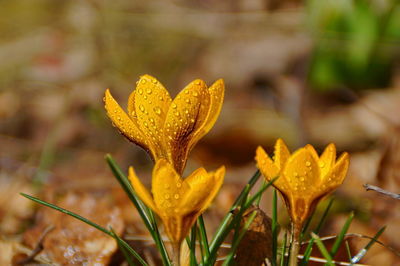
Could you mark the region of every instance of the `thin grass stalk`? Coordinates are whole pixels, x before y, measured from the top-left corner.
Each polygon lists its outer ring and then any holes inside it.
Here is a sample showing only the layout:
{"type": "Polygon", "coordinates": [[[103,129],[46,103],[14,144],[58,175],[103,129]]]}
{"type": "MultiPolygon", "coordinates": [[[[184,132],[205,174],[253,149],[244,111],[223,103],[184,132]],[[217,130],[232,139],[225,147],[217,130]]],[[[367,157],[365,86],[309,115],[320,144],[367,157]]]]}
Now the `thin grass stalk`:
{"type": "MultiPolygon", "coordinates": [[[[206,230],[203,217],[204,216],[200,215],[197,222],[199,226],[200,240],[202,246],[202,250],[204,251],[205,256],[209,256],[210,254],[208,239],[206,230]]],[[[203,255],[202,258],[204,261],[203,255]]]]}
{"type": "MultiPolygon", "coordinates": [[[[316,234],[318,234],[324,223],[331,208],[333,204],[334,198],[331,198],[326,209],[325,209],[323,214],[316,228],[313,232],[316,234]]],[[[308,244],[304,253],[304,255],[300,265],[303,266],[307,264],[312,251],[312,247],[314,243],[314,239],[312,237],[310,241],[308,244]]],[[[312,218],[311,216],[310,220],[312,218]]]]}
{"type": "Polygon", "coordinates": [[[277,202],[277,193],[276,189],[273,189],[272,209],[272,222],[271,226],[272,236],[272,260],[271,262],[272,266],[275,266],[277,263],[277,256],[278,236],[278,228],[277,202]]]}
{"type": "Polygon", "coordinates": [[[330,266],[334,266],[333,260],[331,256],[323,243],[319,237],[319,236],[314,233],[311,233],[312,238],[314,239],[321,253],[324,257],[326,260],[326,265],[330,266]]]}
{"type": "Polygon", "coordinates": [[[234,215],[233,213],[246,197],[251,189],[260,177],[260,172],[258,169],[253,176],[248,182],[230,209],[230,210],[225,216],[219,227],[216,232],[214,237],[210,244],[210,252],[208,257],[207,254],[203,261],[205,261],[204,265],[211,265],[209,264],[211,261],[215,261],[216,254],[220,246],[228,234],[231,228],[231,221],[234,215]]]}
{"type": "Polygon", "coordinates": [[[79,220],[89,225],[110,236],[117,240],[119,239],[121,245],[127,250],[138,260],[141,265],[146,266],[147,266],[147,264],[140,256],[136,251],[134,251],[130,245],[121,239],[119,237],[115,238],[115,234],[95,223],[75,213],[55,205],[47,202],[26,194],[24,193],[19,193],[23,196],[35,202],[45,206],[66,214],[79,220]]]}
{"type": "Polygon", "coordinates": [[[351,213],[346,221],[334,243],[331,249],[330,254],[332,257],[333,258],[334,258],[339,249],[339,248],[342,243],[345,236],[349,228],[354,216],[354,214],[352,211],[351,213]]]}
{"type": "Polygon", "coordinates": [[[368,243],[360,252],[351,259],[351,263],[356,263],[360,261],[365,255],[369,248],[376,242],[379,237],[384,231],[386,228],[386,226],[385,226],[383,227],[382,227],[368,243]]]}

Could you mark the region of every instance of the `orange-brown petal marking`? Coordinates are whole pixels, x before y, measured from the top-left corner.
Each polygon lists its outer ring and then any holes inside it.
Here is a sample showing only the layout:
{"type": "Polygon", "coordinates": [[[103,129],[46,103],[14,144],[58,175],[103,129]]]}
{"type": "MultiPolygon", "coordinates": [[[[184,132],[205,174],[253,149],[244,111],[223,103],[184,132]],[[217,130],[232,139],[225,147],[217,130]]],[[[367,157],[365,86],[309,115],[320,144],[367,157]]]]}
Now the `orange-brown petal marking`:
{"type": "Polygon", "coordinates": [[[136,124],[126,113],[119,105],[112,96],[108,88],[105,93],[104,101],[107,114],[113,123],[113,124],[119,131],[122,134],[131,141],[135,143],[143,148],[148,151],[152,151],[152,148],[147,141],[142,132],[137,126],[136,124]]]}
{"type": "Polygon", "coordinates": [[[179,213],[179,209],[180,203],[184,195],[189,189],[188,185],[182,180],[171,164],[169,164],[165,159],[161,159],[157,161],[155,166],[153,170],[152,187],[153,196],[155,204],[162,214],[159,216],[173,216],[179,213]]]}
{"type": "Polygon", "coordinates": [[[195,133],[191,141],[190,146],[194,146],[204,135],[208,133],[215,123],[221,111],[224,98],[225,87],[224,82],[221,78],[211,85],[208,89],[210,96],[210,104],[208,109],[207,116],[204,122],[195,133]]]}
{"type": "Polygon", "coordinates": [[[283,177],[287,180],[290,185],[291,193],[294,195],[298,195],[305,198],[311,197],[312,195],[319,188],[315,185],[318,184],[320,180],[320,173],[318,163],[313,156],[310,151],[304,148],[301,148],[294,153],[287,161],[284,167],[283,172],[283,177]]]}
{"type": "Polygon", "coordinates": [[[165,88],[154,78],[148,75],[144,75],[140,79],[137,84],[134,96],[134,104],[139,126],[146,136],[147,140],[155,145],[155,152],[154,156],[155,160],[167,157],[164,153],[163,142],[163,126],[167,111],[171,101],[171,99],[165,88]]]}
{"type": "Polygon", "coordinates": [[[210,96],[205,83],[200,80],[195,80],[185,87],[172,102],[168,111],[164,126],[164,130],[166,147],[169,153],[168,155],[169,161],[174,163],[174,167],[178,173],[182,173],[185,166],[188,154],[190,150],[189,144],[194,134],[204,122],[207,116],[208,106],[210,102],[210,96]]]}
{"type": "Polygon", "coordinates": [[[159,213],[154,201],[149,192],[146,188],[141,182],[134,171],[133,167],[129,167],[129,175],[128,177],[132,185],[132,186],[142,201],[149,207],[154,211],[157,213],[159,213]]]}

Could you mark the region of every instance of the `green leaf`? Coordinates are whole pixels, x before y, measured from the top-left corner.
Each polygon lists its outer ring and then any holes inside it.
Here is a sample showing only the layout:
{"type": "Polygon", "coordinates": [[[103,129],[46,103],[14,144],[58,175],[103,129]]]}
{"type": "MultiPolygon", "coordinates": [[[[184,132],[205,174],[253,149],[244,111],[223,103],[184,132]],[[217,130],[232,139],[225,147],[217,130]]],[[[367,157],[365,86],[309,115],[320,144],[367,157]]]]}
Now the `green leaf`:
{"type": "Polygon", "coordinates": [[[351,263],[356,263],[360,261],[365,255],[366,253],[372,245],[376,242],[379,237],[384,231],[386,228],[386,226],[382,227],[368,243],[360,252],[351,259],[351,263]]]}
{"type": "Polygon", "coordinates": [[[131,258],[130,255],[129,251],[126,249],[122,243],[123,240],[116,234],[112,228],[110,228],[110,231],[113,236],[116,240],[117,243],[125,258],[129,266],[135,266],[135,264],[131,258]]]}
{"type": "Polygon", "coordinates": [[[171,265],[166,248],[159,233],[157,224],[156,223],[153,212],[147,207],[143,203],[139,198],[134,190],[125,174],[121,170],[110,154],[106,154],[105,158],[114,175],[138,211],[145,225],[152,236],[161,255],[162,260],[164,265],[171,265]]]}
{"type": "Polygon", "coordinates": [[[334,266],[334,263],[332,262],[332,258],[329,253],[325,246],[319,237],[319,236],[312,232],[311,235],[312,237],[315,241],[321,253],[327,261],[326,264],[330,266],[334,266]]]}
{"type": "MultiPolygon", "coordinates": [[[[204,216],[200,215],[197,221],[199,226],[200,238],[200,242],[202,247],[203,253],[204,251],[205,256],[210,256],[210,253],[208,239],[206,230],[203,217],[204,216]]],[[[204,260],[204,256],[202,256],[203,261],[204,260]]]]}
{"type": "Polygon", "coordinates": [[[347,232],[354,217],[354,213],[352,212],[349,216],[341,230],[340,234],[339,234],[334,243],[330,252],[330,255],[334,258],[339,249],[340,246],[343,241],[344,237],[347,232]]]}
{"type": "Polygon", "coordinates": [[[286,252],[287,236],[287,232],[285,232],[285,233],[282,245],[281,252],[280,262],[280,266],[284,266],[285,264],[285,258],[286,258],[285,256],[286,252]]]}
{"type": "Polygon", "coordinates": [[[235,224],[231,222],[234,218],[234,213],[239,206],[243,204],[243,201],[245,201],[251,189],[260,177],[260,172],[258,169],[256,172],[243,189],[238,197],[231,207],[229,212],[225,216],[219,227],[216,232],[214,237],[210,245],[210,255],[204,258],[204,265],[212,265],[216,258],[217,252],[220,247],[222,243],[235,224]]]}
{"type": "MultiPolygon", "coordinates": [[[[331,198],[329,202],[327,207],[326,207],[322,216],[316,228],[313,232],[316,234],[318,234],[323,225],[332,206],[334,199],[335,198],[331,198]]],[[[306,265],[311,255],[312,249],[312,247],[314,243],[314,238],[311,238],[309,243],[304,253],[304,255],[300,265],[306,265]]]]}
{"type": "Polygon", "coordinates": [[[272,265],[275,266],[277,262],[277,256],[278,236],[278,226],[277,207],[277,192],[275,188],[273,191],[272,210],[272,222],[271,226],[272,234],[272,265]]]}
{"type": "Polygon", "coordinates": [[[245,224],[238,235],[234,240],[232,244],[231,249],[223,264],[221,265],[226,266],[231,265],[231,262],[234,257],[236,250],[245,234],[256,216],[257,212],[255,209],[251,214],[248,220],[247,220],[245,224]]]}
{"type": "Polygon", "coordinates": [[[139,254],[130,247],[130,245],[121,239],[115,237],[116,235],[110,231],[91,221],[75,213],[47,202],[26,194],[22,193],[19,193],[23,196],[35,202],[58,211],[64,213],[81,221],[93,227],[114,238],[115,239],[128,251],[143,265],[147,265],[147,263],[141,258],[139,254]]]}

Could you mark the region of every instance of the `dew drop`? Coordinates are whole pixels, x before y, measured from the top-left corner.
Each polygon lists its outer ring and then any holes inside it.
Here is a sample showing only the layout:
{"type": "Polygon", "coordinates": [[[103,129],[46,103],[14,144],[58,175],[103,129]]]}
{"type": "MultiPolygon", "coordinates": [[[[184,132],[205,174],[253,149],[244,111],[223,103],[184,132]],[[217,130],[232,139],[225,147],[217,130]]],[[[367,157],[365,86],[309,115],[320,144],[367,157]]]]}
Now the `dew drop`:
{"type": "Polygon", "coordinates": [[[177,107],[177,106],[174,102],[172,105],[172,108],[176,109],[177,107]]]}
{"type": "Polygon", "coordinates": [[[139,94],[142,95],[143,94],[143,90],[142,89],[138,89],[139,94]]]}
{"type": "Polygon", "coordinates": [[[170,197],[170,195],[169,194],[165,194],[164,198],[167,199],[171,198],[170,197]]]}
{"type": "Polygon", "coordinates": [[[143,97],[146,101],[147,99],[147,95],[144,95],[143,97]]]}
{"type": "Polygon", "coordinates": [[[140,105],[139,108],[143,113],[145,110],[144,106],[142,105],[140,105]]]}
{"type": "Polygon", "coordinates": [[[193,96],[197,97],[198,96],[198,92],[196,91],[194,91],[193,94],[193,96]]]}
{"type": "Polygon", "coordinates": [[[160,95],[158,99],[161,101],[163,101],[163,97],[161,96],[160,95]]]}
{"type": "Polygon", "coordinates": [[[307,167],[310,167],[311,166],[311,162],[309,161],[307,161],[306,164],[307,167]]]}
{"type": "Polygon", "coordinates": [[[300,175],[296,172],[294,172],[294,177],[298,177],[300,175]]]}
{"type": "Polygon", "coordinates": [[[131,114],[132,117],[136,117],[136,112],[134,111],[132,111],[131,114]]]}
{"type": "Polygon", "coordinates": [[[153,124],[154,124],[154,120],[155,119],[151,118],[148,120],[153,124]]]}
{"type": "Polygon", "coordinates": [[[149,87],[146,91],[148,95],[149,93],[149,96],[152,92],[152,89],[150,88],[149,87]]]}
{"type": "Polygon", "coordinates": [[[190,99],[187,99],[185,100],[187,104],[190,104],[190,99]]]}
{"type": "Polygon", "coordinates": [[[189,94],[189,90],[186,89],[184,92],[185,94],[189,94]]]}
{"type": "Polygon", "coordinates": [[[169,189],[170,188],[170,184],[167,183],[164,185],[165,189],[169,189]]]}
{"type": "Polygon", "coordinates": [[[157,80],[153,79],[152,82],[153,84],[157,84],[157,80]]]}
{"type": "Polygon", "coordinates": [[[144,126],[147,127],[148,127],[148,123],[146,122],[144,122],[144,126]]]}
{"type": "Polygon", "coordinates": [[[172,124],[168,123],[166,125],[168,128],[172,126],[170,125],[172,124]]]}
{"type": "Polygon", "coordinates": [[[185,113],[188,114],[189,112],[188,108],[187,110],[186,108],[185,113]]]}
{"type": "Polygon", "coordinates": [[[158,115],[162,114],[161,113],[161,111],[160,107],[154,107],[154,112],[158,115]]]}
{"type": "Polygon", "coordinates": [[[144,80],[143,78],[141,81],[142,84],[145,84],[146,82],[145,78],[144,80]]]}
{"type": "Polygon", "coordinates": [[[178,111],[176,113],[175,111],[175,116],[179,116],[180,115],[178,111]]]}
{"type": "Polygon", "coordinates": [[[179,188],[183,185],[181,184],[183,183],[179,182],[176,184],[177,188],[179,188]]]}
{"type": "Polygon", "coordinates": [[[177,199],[179,199],[180,195],[179,197],[179,194],[174,194],[174,198],[177,199]]]}
{"type": "Polygon", "coordinates": [[[192,117],[191,122],[192,123],[196,122],[195,121],[192,117]]]}
{"type": "Polygon", "coordinates": [[[198,80],[196,81],[195,82],[196,85],[200,85],[202,83],[198,80]]]}
{"type": "Polygon", "coordinates": [[[300,177],[300,181],[303,182],[305,181],[305,178],[304,177],[300,177]]]}

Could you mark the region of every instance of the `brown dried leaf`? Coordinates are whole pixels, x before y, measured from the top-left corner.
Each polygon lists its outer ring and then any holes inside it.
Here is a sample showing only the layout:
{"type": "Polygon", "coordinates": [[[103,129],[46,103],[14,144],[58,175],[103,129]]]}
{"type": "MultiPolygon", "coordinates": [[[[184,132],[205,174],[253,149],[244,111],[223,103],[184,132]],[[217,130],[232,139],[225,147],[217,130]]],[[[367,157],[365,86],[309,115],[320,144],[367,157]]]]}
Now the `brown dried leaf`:
{"type": "Polygon", "coordinates": [[[257,213],[253,221],[249,227],[248,230],[244,236],[237,249],[236,254],[235,260],[237,265],[256,266],[263,265],[266,259],[272,260],[272,232],[271,227],[272,221],[262,210],[254,206],[245,211],[243,218],[241,222],[241,226],[244,226],[247,221],[250,217],[254,210],[257,213]]]}
{"type": "MultiPolygon", "coordinates": [[[[36,225],[24,234],[25,241],[32,249],[36,245],[45,229],[49,226],[54,226],[53,230],[47,234],[43,241],[43,250],[40,254],[45,256],[54,263],[65,265],[75,264],[100,265],[106,265],[118,247],[114,239],[108,236],[94,228],[74,218],[48,208],[43,207],[39,211],[37,218],[36,225]]],[[[56,205],[77,213],[106,228],[111,226],[117,234],[121,234],[123,230],[124,226],[121,213],[118,207],[112,206],[108,200],[102,195],[98,195],[87,193],[74,193],[70,192],[55,203],[56,205]]]]}

